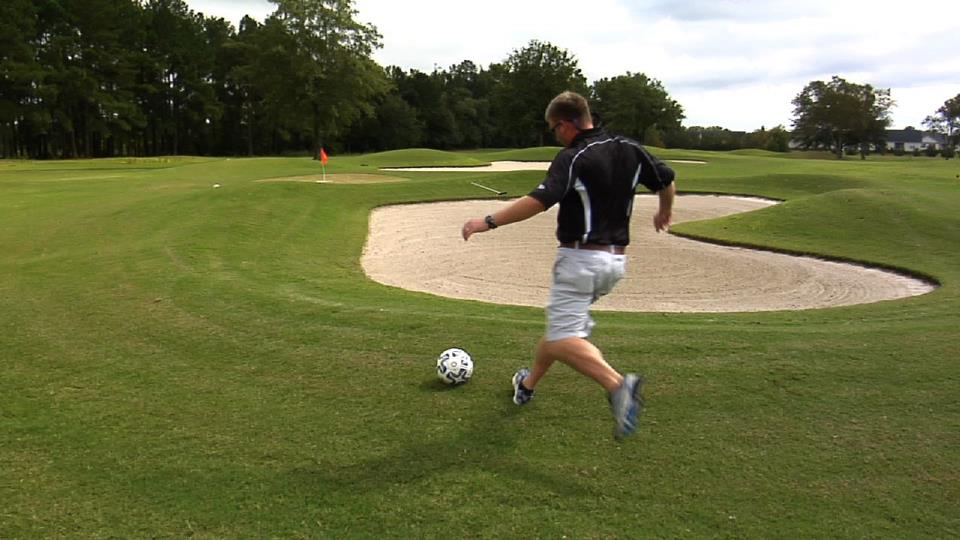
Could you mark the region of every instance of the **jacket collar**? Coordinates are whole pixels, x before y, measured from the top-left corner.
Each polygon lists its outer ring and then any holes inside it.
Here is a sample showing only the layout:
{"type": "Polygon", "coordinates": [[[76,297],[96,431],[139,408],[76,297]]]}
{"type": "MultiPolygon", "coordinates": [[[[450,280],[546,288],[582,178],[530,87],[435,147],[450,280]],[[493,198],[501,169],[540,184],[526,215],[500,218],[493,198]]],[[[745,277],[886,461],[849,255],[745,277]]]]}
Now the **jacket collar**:
{"type": "Polygon", "coordinates": [[[570,148],[576,146],[581,142],[587,139],[595,136],[603,132],[603,129],[599,127],[595,127],[590,129],[582,130],[574,137],[570,144],[570,148]]]}

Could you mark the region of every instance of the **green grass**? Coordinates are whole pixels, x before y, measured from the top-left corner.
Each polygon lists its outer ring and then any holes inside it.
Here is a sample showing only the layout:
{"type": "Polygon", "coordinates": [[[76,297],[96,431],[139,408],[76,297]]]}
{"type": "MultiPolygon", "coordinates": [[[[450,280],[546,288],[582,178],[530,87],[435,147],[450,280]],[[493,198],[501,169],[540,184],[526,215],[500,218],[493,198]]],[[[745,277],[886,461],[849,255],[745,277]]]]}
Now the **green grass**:
{"type": "MultiPolygon", "coordinates": [[[[707,165],[674,163],[681,191],[750,194],[787,201],[757,212],[676,227],[678,234],[884,265],[931,277],[943,287],[922,297],[845,308],[752,314],[660,314],[598,313],[595,340],[616,367],[648,375],[647,407],[638,436],[616,444],[601,389],[558,365],[522,410],[509,403],[508,378],[529,356],[543,326],[542,310],[449,300],[387,287],[366,280],[358,264],[371,208],[401,202],[486,197],[468,182],[485,179],[512,193],[526,193],[543,173],[403,173],[409,182],[362,185],[253,182],[260,179],[317,173],[318,163],[306,158],[236,159],[181,158],[0,163],[0,538],[102,537],[327,538],[944,538],[960,536],[960,368],[958,283],[960,276],[960,166],[956,161],[896,159],[834,161],[672,150],[659,152],[665,159],[706,159],[707,165]],[[451,390],[433,379],[433,358],[450,345],[471,351],[479,367],[471,383],[451,390]]],[[[463,153],[422,150],[332,158],[326,172],[373,172],[381,166],[478,164],[497,159],[548,159],[555,149],[463,153]]],[[[423,224],[457,233],[460,223],[423,224]]]]}
{"type": "MultiPolygon", "coordinates": [[[[414,149],[410,150],[398,150],[360,156],[353,156],[359,158],[361,167],[434,167],[457,166],[477,166],[486,164],[486,162],[474,159],[464,154],[428,149],[414,149]]],[[[339,158],[333,161],[338,162],[339,158]]]]}

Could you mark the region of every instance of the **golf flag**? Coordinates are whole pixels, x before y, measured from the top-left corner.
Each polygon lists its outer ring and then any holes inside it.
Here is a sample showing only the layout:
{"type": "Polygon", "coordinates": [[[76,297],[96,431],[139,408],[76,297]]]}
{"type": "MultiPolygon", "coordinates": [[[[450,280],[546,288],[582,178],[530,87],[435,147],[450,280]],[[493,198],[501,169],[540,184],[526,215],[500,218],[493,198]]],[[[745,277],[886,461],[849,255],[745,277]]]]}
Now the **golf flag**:
{"type": "Polygon", "coordinates": [[[322,147],[320,148],[319,157],[321,162],[323,183],[326,183],[326,179],[325,166],[328,161],[328,156],[322,147]]]}

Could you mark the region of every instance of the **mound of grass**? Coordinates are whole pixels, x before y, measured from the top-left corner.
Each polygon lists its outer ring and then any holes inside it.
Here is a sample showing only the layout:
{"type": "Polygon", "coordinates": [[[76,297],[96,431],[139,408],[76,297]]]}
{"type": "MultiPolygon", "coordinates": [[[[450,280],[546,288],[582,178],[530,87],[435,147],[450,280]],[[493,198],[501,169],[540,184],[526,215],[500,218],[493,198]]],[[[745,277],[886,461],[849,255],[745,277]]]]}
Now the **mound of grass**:
{"type": "Polygon", "coordinates": [[[482,160],[451,152],[427,149],[405,149],[369,154],[356,158],[362,166],[383,167],[407,167],[476,166],[488,164],[482,160]]]}
{"type": "Polygon", "coordinates": [[[534,161],[538,162],[547,161],[552,161],[553,159],[561,149],[560,147],[547,146],[522,149],[514,149],[501,151],[479,152],[482,156],[490,161],[534,161]]]}
{"type": "Polygon", "coordinates": [[[740,149],[728,152],[732,155],[738,155],[756,157],[784,157],[789,153],[785,152],[775,152],[767,150],[751,148],[746,149],[740,149]]]}
{"type": "MultiPolygon", "coordinates": [[[[896,199],[894,192],[865,189],[840,189],[797,199],[747,215],[734,215],[715,222],[687,222],[676,227],[676,232],[686,236],[708,238],[726,243],[759,246],[807,255],[817,255],[893,268],[908,272],[915,266],[916,250],[935,250],[960,224],[960,220],[953,218],[932,225],[924,223],[924,217],[913,202],[907,203],[896,199]],[[812,212],[844,234],[830,234],[823,228],[812,228],[806,225],[812,212]],[[885,235],[880,236],[870,233],[880,219],[891,226],[885,235]],[[849,237],[858,237],[863,239],[851,246],[849,237]]],[[[931,272],[912,271],[927,276],[944,275],[943,268],[930,268],[931,272]]]]}
{"type": "Polygon", "coordinates": [[[681,189],[700,190],[711,189],[718,193],[760,196],[783,200],[805,195],[818,194],[837,190],[858,188],[869,184],[855,178],[818,174],[767,174],[763,175],[734,178],[723,178],[702,182],[693,181],[681,184],[681,189]]]}

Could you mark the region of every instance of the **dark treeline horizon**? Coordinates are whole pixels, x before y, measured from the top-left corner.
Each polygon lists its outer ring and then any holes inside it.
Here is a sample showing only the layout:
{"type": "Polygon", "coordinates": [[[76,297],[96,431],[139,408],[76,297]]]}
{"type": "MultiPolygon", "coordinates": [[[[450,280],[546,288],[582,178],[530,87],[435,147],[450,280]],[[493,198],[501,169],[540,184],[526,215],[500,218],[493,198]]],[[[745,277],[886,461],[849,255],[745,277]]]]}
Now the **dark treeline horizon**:
{"type": "Polygon", "coordinates": [[[364,152],[416,147],[447,149],[529,147],[555,144],[541,116],[548,100],[568,88],[590,96],[596,113],[611,129],[650,145],[725,150],[748,146],[786,151],[788,134],[779,126],[746,134],[719,128],[683,128],[683,107],[671,98],[661,83],[638,72],[587,83],[573,55],[549,43],[533,41],[485,68],[468,61],[429,73],[376,64],[371,57],[382,39],[374,27],[356,22],[352,2],[274,0],[276,11],[262,23],[245,16],[237,29],[223,19],[195,13],[181,0],[6,0],[0,6],[0,157],[37,159],[174,155],[316,155],[320,147],[339,152],[364,152]]]}

